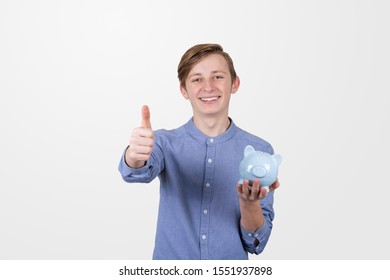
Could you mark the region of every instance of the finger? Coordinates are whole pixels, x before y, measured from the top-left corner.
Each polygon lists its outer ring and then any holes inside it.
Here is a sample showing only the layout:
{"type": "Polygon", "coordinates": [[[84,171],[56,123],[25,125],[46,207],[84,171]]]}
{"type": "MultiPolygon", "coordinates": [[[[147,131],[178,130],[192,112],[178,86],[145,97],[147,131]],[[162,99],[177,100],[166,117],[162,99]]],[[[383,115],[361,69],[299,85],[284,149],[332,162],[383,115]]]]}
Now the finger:
{"type": "Polygon", "coordinates": [[[154,137],[154,133],[152,129],[148,128],[138,127],[136,128],[134,128],[132,132],[132,137],[135,138],[139,137],[144,138],[142,137],[152,138],[154,137]]]}
{"type": "Polygon", "coordinates": [[[267,192],[266,188],[262,187],[259,192],[258,195],[259,199],[262,199],[266,197],[267,196],[267,192]]]}
{"type": "Polygon", "coordinates": [[[146,105],[145,104],[142,108],[142,118],[141,127],[146,128],[152,129],[151,128],[150,115],[150,111],[148,106],[146,105]]]}
{"type": "Polygon", "coordinates": [[[135,161],[146,161],[150,158],[150,154],[147,154],[141,153],[138,151],[134,149],[130,149],[130,146],[128,152],[130,158],[135,161]]]}
{"type": "Polygon", "coordinates": [[[241,184],[237,184],[236,187],[238,195],[242,195],[243,193],[242,185],[241,184]]]}
{"type": "Polygon", "coordinates": [[[134,161],[141,162],[147,162],[149,160],[150,156],[139,154],[141,155],[137,155],[132,158],[134,161]]]}
{"type": "Polygon", "coordinates": [[[269,187],[269,191],[273,191],[279,187],[280,185],[279,181],[278,180],[277,178],[276,181],[269,187]]]}
{"type": "Polygon", "coordinates": [[[257,198],[259,194],[260,183],[259,180],[254,180],[252,186],[250,196],[251,199],[253,200],[257,199],[257,198]]]}
{"type": "Polygon", "coordinates": [[[130,145],[130,151],[132,152],[136,155],[150,155],[152,152],[152,147],[150,146],[141,146],[137,145],[139,146],[135,146],[131,147],[130,145]]]}
{"type": "Polygon", "coordinates": [[[243,182],[242,189],[243,196],[247,199],[249,196],[250,195],[249,182],[248,180],[244,180],[243,182]]]}
{"type": "Polygon", "coordinates": [[[154,139],[153,137],[137,135],[136,136],[132,136],[129,141],[130,145],[133,146],[147,146],[151,147],[154,146],[154,139]]]}

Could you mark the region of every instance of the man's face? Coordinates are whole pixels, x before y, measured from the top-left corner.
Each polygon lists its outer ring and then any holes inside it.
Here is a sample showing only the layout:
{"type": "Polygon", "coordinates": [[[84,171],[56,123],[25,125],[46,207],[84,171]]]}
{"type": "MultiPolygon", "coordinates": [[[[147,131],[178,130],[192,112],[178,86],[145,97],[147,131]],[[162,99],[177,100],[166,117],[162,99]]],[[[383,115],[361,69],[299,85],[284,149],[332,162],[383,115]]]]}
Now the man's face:
{"type": "Polygon", "coordinates": [[[207,56],[194,65],[188,75],[185,82],[186,88],[182,87],[180,88],[183,96],[187,99],[189,99],[193,108],[194,115],[199,116],[224,116],[228,114],[228,108],[231,94],[237,92],[239,85],[239,80],[238,78],[232,83],[228,65],[224,57],[218,54],[214,54],[207,56]]]}

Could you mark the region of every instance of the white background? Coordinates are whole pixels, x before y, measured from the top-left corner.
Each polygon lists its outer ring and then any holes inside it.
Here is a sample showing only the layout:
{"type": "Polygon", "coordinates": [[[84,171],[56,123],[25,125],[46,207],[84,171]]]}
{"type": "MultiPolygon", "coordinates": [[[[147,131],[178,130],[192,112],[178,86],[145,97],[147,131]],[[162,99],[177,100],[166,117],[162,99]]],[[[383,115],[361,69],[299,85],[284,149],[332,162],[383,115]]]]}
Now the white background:
{"type": "Polygon", "coordinates": [[[220,43],[232,57],[241,80],[241,87],[231,100],[231,116],[238,126],[269,141],[284,158],[279,174],[281,186],[275,195],[275,217],[273,233],[264,253],[251,259],[390,259],[389,194],[388,172],[390,103],[389,6],[388,1],[228,1],[224,0],[172,1],[74,1],[44,1],[0,0],[0,7],[0,239],[0,259],[150,259],[153,248],[159,192],[157,180],[148,185],[124,183],[116,167],[133,127],[140,125],[142,104],[150,105],[153,128],[175,128],[187,121],[192,113],[190,104],[180,96],[176,70],[181,55],[194,44],[207,42],[220,43]]]}

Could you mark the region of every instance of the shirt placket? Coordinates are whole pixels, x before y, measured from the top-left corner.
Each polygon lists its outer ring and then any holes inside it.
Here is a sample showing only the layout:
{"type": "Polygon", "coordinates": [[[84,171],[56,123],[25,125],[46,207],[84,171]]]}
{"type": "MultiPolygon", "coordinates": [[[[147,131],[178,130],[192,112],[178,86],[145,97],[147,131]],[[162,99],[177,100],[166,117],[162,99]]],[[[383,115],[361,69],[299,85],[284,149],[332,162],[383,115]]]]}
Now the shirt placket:
{"type": "Polygon", "coordinates": [[[209,239],[210,227],[211,201],[211,197],[213,186],[215,159],[215,153],[216,149],[215,144],[215,139],[211,138],[207,140],[206,154],[205,173],[205,178],[203,184],[202,207],[201,212],[200,239],[201,259],[209,259],[209,239]]]}

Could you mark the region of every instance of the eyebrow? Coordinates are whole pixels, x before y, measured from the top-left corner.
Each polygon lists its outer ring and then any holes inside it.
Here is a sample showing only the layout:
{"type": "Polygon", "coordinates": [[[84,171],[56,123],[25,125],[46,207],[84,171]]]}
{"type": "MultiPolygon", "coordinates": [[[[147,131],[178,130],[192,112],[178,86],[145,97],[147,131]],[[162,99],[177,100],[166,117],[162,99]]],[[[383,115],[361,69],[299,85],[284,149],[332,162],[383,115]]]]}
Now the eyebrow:
{"type": "Polygon", "coordinates": [[[213,74],[219,73],[228,74],[224,71],[220,70],[215,70],[217,71],[212,71],[213,74]]]}
{"type": "MultiPolygon", "coordinates": [[[[212,74],[221,73],[226,75],[229,74],[224,71],[220,70],[216,70],[211,72],[212,74]]],[[[200,73],[194,73],[190,75],[189,74],[188,79],[189,79],[195,76],[202,76],[202,74],[200,73]]]]}

